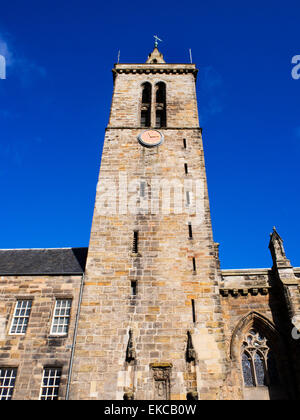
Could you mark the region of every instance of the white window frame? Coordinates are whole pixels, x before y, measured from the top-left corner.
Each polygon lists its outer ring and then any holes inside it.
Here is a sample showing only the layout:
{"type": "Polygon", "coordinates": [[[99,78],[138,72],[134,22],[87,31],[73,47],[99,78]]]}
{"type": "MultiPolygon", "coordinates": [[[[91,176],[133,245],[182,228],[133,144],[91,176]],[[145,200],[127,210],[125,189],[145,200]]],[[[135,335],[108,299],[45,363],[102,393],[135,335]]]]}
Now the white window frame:
{"type": "Polygon", "coordinates": [[[55,302],[54,312],[53,312],[51,328],[50,333],[50,335],[55,336],[67,336],[69,331],[70,319],[71,315],[72,299],[68,298],[57,298],[55,302]],[[67,325],[67,332],[63,331],[62,332],[54,331],[54,327],[55,328],[57,329],[60,325],[64,326],[67,325]],[[63,319],[68,321],[66,324],[60,324],[56,322],[57,318],[59,320],[63,319]],[[66,306],[65,307],[59,306],[58,305],[59,302],[66,302],[66,306]],[[68,303],[69,305],[68,307],[67,305],[68,303]],[[58,310],[58,314],[56,314],[57,312],[58,310]]]}
{"type": "Polygon", "coordinates": [[[44,367],[43,371],[43,375],[41,384],[39,400],[54,400],[58,399],[59,395],[59,391],[62,374],[62,368],[60,367],[44,367]],[[46,387],[47,393],[43,395],[43,391],[46,387]],[[60,379],[59,380],[58,386],[56,383],[56,379],[60,379]],[[53,379],[53,384],[50,385],[50,380],[53,379]],[[54,375],[51,375],[52,371],[54,371],[54,375]],[[44,381],[47,381],[46,386],[44,382],[44,381]],[[57,393],[54,392],[57,390],[57,393]],[[50,389],[51,393],[49,393],[50,389]],[[58,374],[59,371],[59,376],[58,374]]]}
{"type": "Polygon", "coordinates": [[[9,333],[9,335],[25,335],[27,331],[28,326],[32,307],[32,299],[18,299],[15,305],[14,313],[12,319],[10,328],[9,333]],[[17,332],[18,326],[22,324],[22,332],[17,332]],[[27,306],[23,307],[22,306],[25,301],[27,306]],[[24,325],[24,320],[27,319],[27,324],[24,325]],[[24,315],[21,315],[23,310],[24,311],[25,311],[24,315]],[[18,319],[17,323],[13,322],[17,319],[18,319]],[[20,302],[21,303],[21,307],[19,307],[20,302]],[[20,323],[20,320],[22,320],[22,323],[20,323]],[[25,326],[25,331],[23,331],[23,330],[25,326]],[[12,330],[15,329],[15,331],[12,330]]]}
{"type": "Polygon", "coordinates": [[[17,368],[7,367],[0,367],[0,400],[11,400],[13,395],[17,374],[17,368]],[[4,390],[8,390],[8,392],[6,395],[2,395],[4,390]],[[4,383],[8,380],[8,384],[4,383]],[[12,384],[12,380],[14,380],[13,385],[12,384]]]}

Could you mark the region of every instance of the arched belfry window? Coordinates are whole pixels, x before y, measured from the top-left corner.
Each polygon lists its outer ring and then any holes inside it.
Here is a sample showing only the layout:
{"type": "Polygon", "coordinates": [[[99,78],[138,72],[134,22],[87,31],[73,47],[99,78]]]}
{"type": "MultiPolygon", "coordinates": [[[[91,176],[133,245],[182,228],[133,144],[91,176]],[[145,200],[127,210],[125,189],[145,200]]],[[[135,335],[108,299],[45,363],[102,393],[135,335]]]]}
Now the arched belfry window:
{"type": "Polygon", "coordinates": [[[166,127],[166,87],[165,83],[161,82],[160,82],[156,84],[156,102],[155,106],[156,118],[156,126],[157,128],[166,127]]]}
{"type": "Polygon", "coordinates": [[[151,105],[152,91],[152,87],[150,83],[149,82],[145,82],[142,86],[142,93],[141,114],[141,127],[150,127],[151,125],[151,105]]]}
{"type": "Polygon", "coordinates": [[[260,334],[256,329],[251,329],[245,336],[243,341],[241,358],[244,383],[245,387],[259,387],[263,386],[268,387],[275,385],[278,385],[279,381],[278,377],[276,364],[273,353],[265,336],[260,334]]]}

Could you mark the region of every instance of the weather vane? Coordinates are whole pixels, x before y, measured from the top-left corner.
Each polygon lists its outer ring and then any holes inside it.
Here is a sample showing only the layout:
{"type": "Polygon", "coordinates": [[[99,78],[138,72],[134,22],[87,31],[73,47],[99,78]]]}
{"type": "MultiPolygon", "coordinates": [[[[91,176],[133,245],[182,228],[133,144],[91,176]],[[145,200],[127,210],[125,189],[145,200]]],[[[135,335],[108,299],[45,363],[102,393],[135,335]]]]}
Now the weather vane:
{"type": "Polygon", "coordinates": [[[155,43],[155,48],[159,47],[158,46],[158,41],[162,42],[162,40],[156,35],[154,35],[155,43]]]}

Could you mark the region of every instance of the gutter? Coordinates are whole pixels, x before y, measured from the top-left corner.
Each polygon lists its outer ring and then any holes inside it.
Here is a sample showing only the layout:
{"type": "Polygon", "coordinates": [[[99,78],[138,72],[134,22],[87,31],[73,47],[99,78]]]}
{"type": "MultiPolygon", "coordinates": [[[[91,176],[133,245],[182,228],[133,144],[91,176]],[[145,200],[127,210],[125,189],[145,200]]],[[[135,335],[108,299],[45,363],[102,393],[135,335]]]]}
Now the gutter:
{"type": "Polygon", "coordinates": [[[72,373],[74,357],[76,341],[77,335],[79,318],[80,314],[82,299],[84,284],[85,276],[83,273],[81,281],[79,297],[75,323],[75,327],[74,331],[73,338],[71,353],[69,369],[67,383],[66,395],[65,400],[69,400],[70,386],[72,373]]]}

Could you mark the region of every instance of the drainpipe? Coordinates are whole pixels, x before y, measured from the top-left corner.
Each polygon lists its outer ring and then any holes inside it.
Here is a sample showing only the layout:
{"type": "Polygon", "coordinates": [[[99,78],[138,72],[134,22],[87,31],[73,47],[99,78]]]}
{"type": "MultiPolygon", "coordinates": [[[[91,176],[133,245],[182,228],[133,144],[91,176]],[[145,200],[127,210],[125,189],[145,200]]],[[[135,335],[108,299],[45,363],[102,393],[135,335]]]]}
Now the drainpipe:
{"type": "Polygon", "coordinates": [[[68,376],[67,385],[66,395],[65,400],[69,400],[70,385],[72,373],[73,364],[75,349],[77,335],[79,318],[82,300],[82,296],[83,292],[85,275],[83,274],[82,276],[79,295],[78,306],[76,316],[74,332],[72,345],[70,361],[68,376]]]}

